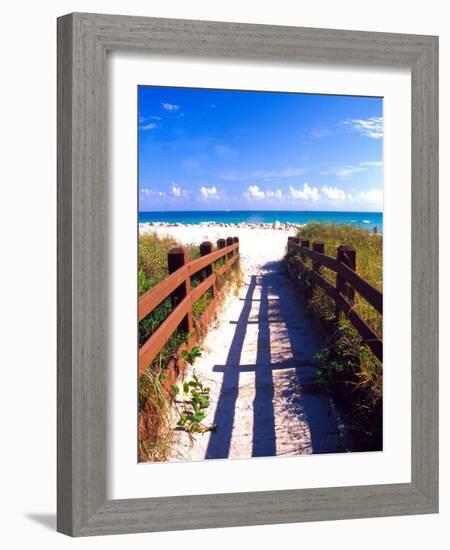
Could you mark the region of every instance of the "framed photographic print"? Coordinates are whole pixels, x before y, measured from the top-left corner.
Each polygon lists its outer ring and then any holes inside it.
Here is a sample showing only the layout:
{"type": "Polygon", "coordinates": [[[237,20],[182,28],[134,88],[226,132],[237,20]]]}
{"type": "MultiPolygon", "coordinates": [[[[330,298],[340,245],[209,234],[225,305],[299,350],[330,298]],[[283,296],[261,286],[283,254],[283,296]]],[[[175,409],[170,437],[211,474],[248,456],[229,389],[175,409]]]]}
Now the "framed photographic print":
{"type": "Polygon", "coordinates": [[[58,20],[58,530],[72,536],[261,524],[438,512],[437,401],[437,264],[438,90],[437,37],[71,13],[58,20]]]}

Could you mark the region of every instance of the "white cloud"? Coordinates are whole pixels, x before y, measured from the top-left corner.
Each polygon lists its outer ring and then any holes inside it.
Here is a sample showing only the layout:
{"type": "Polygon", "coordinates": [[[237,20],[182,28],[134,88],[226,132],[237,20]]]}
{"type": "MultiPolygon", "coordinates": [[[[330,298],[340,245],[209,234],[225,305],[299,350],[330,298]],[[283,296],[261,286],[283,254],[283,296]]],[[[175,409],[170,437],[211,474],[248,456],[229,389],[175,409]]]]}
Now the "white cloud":
{"type": "Polygon", "coordinates": [[[265,199],[265,192],[261,190],[260,190],[259,186],[255,185],[253,185],[248,187],[247,192],[244,194],[249,198],[265,199]]]}
{"type": "Polygon", "coordinates": [[[174,185],[172,185],[171,189],[172,195],[176,197],[180,197],[182,196],[182,192],[181,188],[174,185]]]}
{"type": "Polygon", "coordinates": [[[139,117],[139,121],[140,123],[144,123],[148,120],[158,120],[158,121],[162,120],[160,116],[152,115],[144,116],[140,115],[139,117]]]}
{"type": "Polygon", "coordinates": [[[248,198],[253,199],[262,199],[271,198],[282,199],[282,192],[280,189],[273,191],[269,189],[264,191],[257,185],[253,185],[248,187],[247,191],[243,194],[248,198]]]}
{"type": "Polygon", "coordinates": [[[266,196],[271,196],[278,199],[282,198],[282,191],[279,189],[273,192],[271,191],[267,191],[266,196]],[[267,195],[268,192],[269,195],[267,195]]]}
{"type": "Polygon", "coordinates": [[[302,190],[301,188],[297,189],[290,185],[290,194],[292,198],[297,199],[309,200],[316,201],[320,199],[319,191],[317,187],[311,187],[305,182],[302,190]]]}
{"type": "Polygon", "coordinates": [[[144,116],[140,115],[139,118],[139,128],[142,130],[149,130],[153,129],[157,127],[157,123],[153,122],[154,120],[159,121],[161,120],[161,117],[153,115],[144,116]]]}
{"type": "Polygon", "coordinates": [[[157,127],[157,124],[155,123],[146,123],[148,124],[141,125],[140,128],[142,130],[149,130],[153,129],[157,127]]]}
{"type": "Polygon", "coordinates": [[[331,134],[331,130],[328,128],[323,127],[319,127],[314,129],[311,131],[311,136],[314,138],[318,139],[329,136],[331,134]]]}
{"type": "Polygon", "coordinates": [[[184,198],[189,196],[189,192],[176,184],[172,183],[169,190],[167,192],[163,191],[159,191],[149,188],[140,188],[140,195],[142,198],[151,199],[158,198],[175,199],[184,198]]]}
{"type": "Polygon", "coordinates": [[[378,139],[383,137],[383,117],[371,117],[366,119],[353,119],[345,121],[344,124],[350,125],[352,129],[364,136],[369,137],[374,139],[378,139]]]}
{"type": "Polygon", "coordinates": [[[141,196],[146,198],[157,197],[162,197],[166,196],[166,193],[162,191],[158,191],[148,188],[141,188],[140,191],[141,196]]]}
{"type": "Polygon", "coordinates": [[[372,188],[370,190],[358,193],[358,199],[359,199],[367,203],[381,207],[383,200],[383,194],[382,189],[372,188]]]}
{"type": "Polygon", "coordinates": [[[273,191],[269,189],[265,191],[264,190],[265,198],[275,198],[279,199],[282,198],[282,192],[280,189],[273,191]]]}
{"type": "Polygon", "coordinates": [[[327,198],[333,201],[343,201],[351,199],[351,195],[350,194],[346,194],[343,190],[336,187],[334,187],[324,186],[323,188],[322,186],[322,191],[327,198]]]}
{"type": "Polygon", "coordinates": [[[335,168],[321,172],[321,175],[333,175],[340,178],[347,178],[353,175],[353,174],[365,172],[372,168],[377,168],[382,166],[382,161],[364,161],[366,162],[361,162],[356,165],[346,165],[341,167],[335,168]]]}
{"type": "Polygon", "coordinates": [[[359,163],[360,166],[367,167],[380,167],[383,165],[382,161],[365,161],[367,162],[363,162],[359,163]]]}
{"type": "Polygon", "coordinates": [[[207,199],[216,199],[220,198],[220,194],[215,186],[208,187],[202,186],[201,185],[200,192],[202,198],[207,199]]]}
{"type": "Polygon", "coordinates": [[[175,104],[171,104],[171,103],[166,102],[161,104],[162,108],[167,111],[173,111],[171,112],[178,111],[180,108],[180,106],[175,104]]]}
{"type": "Polygon", "coordinates": [[[366,168],[359,166],[345,166],[335,171],[335,175],[340,178],[345,178],[350,176],[356,173],[358,173],[366,171],[366,168]]]}
{"type": "Polygon", "coordinates": [[[178,198],[185,197],[188,195],[187,191],[181,188],[181,187],[174,184],[173,185],[172,183],[170,192],[173,197],[178,198]]]}

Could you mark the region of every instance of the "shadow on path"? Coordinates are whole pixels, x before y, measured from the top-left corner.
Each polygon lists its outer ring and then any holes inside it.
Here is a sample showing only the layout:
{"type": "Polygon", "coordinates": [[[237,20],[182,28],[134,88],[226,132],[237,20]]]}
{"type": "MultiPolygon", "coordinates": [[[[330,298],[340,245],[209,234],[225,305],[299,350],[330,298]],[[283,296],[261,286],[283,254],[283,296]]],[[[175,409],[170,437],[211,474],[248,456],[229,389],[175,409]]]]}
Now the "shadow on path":
{"type": "MultiPolygon", "coordinates": [[[[223,370],[224,374],[220,396],[216,410],[214,424],[221,424],[211,435],[205,458],[227,458],[229,454],[235,411],[235,406],[238,393],[239,383],[239,370],[232,367],[239,365],[245,337],[247,324],[252,306],[252,299],[256,285],[256,277],[252,276],[250,280],[242,309],[238,320],[236,324],[236,328],[233,339],[231,343],[226,362],[225,367],[230,367],[223,370]]],[[[218,370],[216,365],[213,370],[218,370]]]]}
{"type": "Polygon", "coordinates": [[[236,416],[236,407],[242,382],[241,373],[254,372],[254,390],[251,444],[251,456],[272,456],[282,454],[299,454],[345,452],[346,448],[328,399],[317,385],[314,376],[314,354],[321,349],[323,342],[322,337],[312,319],[307,314],[292,284],[282,271],[281,262],[269,262],[262,267],[261,274],[251,276],[238,320],[234,322],[236,327],[225,364],[214,366],[213,371],[223,373],[222,385],[214,419],[217,429],[211,434],[205,458],[225,458],[229,457],[232,438],[241,436],[243,428],[236,416]],[[256,346],[251,337],[246,340],[248,326],[257,324],[256,349],[256,359],[254,364],[243,364],[241,360],[245,346],[256,346]],[[253,304],[259,304],[258,316],[253,315],[253,304]]]}

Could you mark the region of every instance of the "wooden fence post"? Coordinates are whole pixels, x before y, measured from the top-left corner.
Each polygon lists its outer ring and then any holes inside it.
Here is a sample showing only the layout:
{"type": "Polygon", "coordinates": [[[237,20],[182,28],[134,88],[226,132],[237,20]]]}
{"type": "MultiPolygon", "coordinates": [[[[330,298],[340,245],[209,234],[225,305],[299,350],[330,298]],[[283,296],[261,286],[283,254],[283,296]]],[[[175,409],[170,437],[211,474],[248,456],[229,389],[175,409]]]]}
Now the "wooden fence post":
{"type": "Polygon", "coordinates": [[[302,240],[298,237],[292,237],[292,243],[297,246],[300,246],[300,241],[302,240]]]}
{"type": "Polygon", "coordinates": [[[239,237],[235,236],[234,238],[233,236],[233,243],[238,244],[238,248],[236,250],[235,248],[234,254],[237,255],[239,254],[239,237]]]}
{"type": "MultiPolygon", "coordinates": [[[[176,247],[168,251],[168,268],[169,274],[173,273],[188,263],[189,263],[188,251],[182,247],[176,247]]],[[[174,308],[190,293],[191,287],[189,274],[187,274],[185,280],[171,295],[172,307],[174,308]]],[[[190,307],[187,314],[178,327],[180,328],[189,334],[192,332],[193,328],[192,307],[190,307]]]]}
{"type": "MultiPolygon", "coordinates": [[[[226,241],[226,245],[227,247],[233,245],[234,241],[233,237],[227,237],[226,241]]],[[[226,261],[227,261],[233,256],[234,252],[232,252],[226,255],[226,261]]]]}
{"type": "MultiPolygon", "coordinates": [[[[209,254],[213,252],[214,248],[214,244],[208,241],[206,241],[200,244],[200,256],[204,256],[209,254]]],[[[213,265],[211,264],[207,266],[204,268],[205,278],[209,277],[213,272],[213,265]]],[[[216,291],[215,282],[212,287],[212,291],[213,297],[216,295],[216,291]]]]}
{"type": "MultiPolygon", "coordinates": [[[[336,259],[340,262],[347,266],[354,271],[356,271],[356,251],[353,247],[342,245],[337,248],[337,254],[336,259]]],[[[352,304],[354,301],[355,292],[353,288],[344,278],[337,274],[336,279],[336,288],[342,295],[346,297],[348,301],[352,304]]]]}
{"type": "MultiPolygon", "coordinates": [[[[217,249],[220,249],[225,248],[226,244],[226,243],[225,239],[221,238],[217,240],[217,249]]],[[[226,259],[225,260],[226,262],[226,259]]]]}
{"type": "MultiPolygon", "coordinates": [[[[324,254],[324,249],[325,245],[324,241],[314,241],[312,244],[312,250],[317,253],[324,254]]],[[[314,262],[313,263],[313,270],[319,273],[320,273],[321,269],[321,267],[320,263],[314,262]]]]}
{"type": "MultiPolygon", "coordinates": [[[[301,239],[300,242],[300,246],[304,248],[309,248],[310,246],[310,240],[308,239],[301,239]]],[[[301,257],[304,262],[306,260],[306,256],[303,254],[301,254],[301,257]]]]}

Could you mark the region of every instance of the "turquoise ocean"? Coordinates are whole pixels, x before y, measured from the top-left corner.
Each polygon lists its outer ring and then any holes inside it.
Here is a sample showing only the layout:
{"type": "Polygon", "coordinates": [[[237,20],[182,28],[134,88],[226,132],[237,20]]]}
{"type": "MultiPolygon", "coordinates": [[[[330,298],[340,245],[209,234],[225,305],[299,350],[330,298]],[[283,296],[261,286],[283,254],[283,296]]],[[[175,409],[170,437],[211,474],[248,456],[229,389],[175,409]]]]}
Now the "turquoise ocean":
{"type": "Polygon", "coordinates": [[[202,222],[231,223],[235,224],[240,223],[273,223],[277,221],[284,223],[306,224],[311,222],[345,224],[363,228],[372,231],[375,226],[381,233],[383,229],[383,216],[381,212],[349,212],[311,211],[174,211],[158,212],[139,212],[139,223],[158,222],[193,224],[197,224],[202,222]]]}

